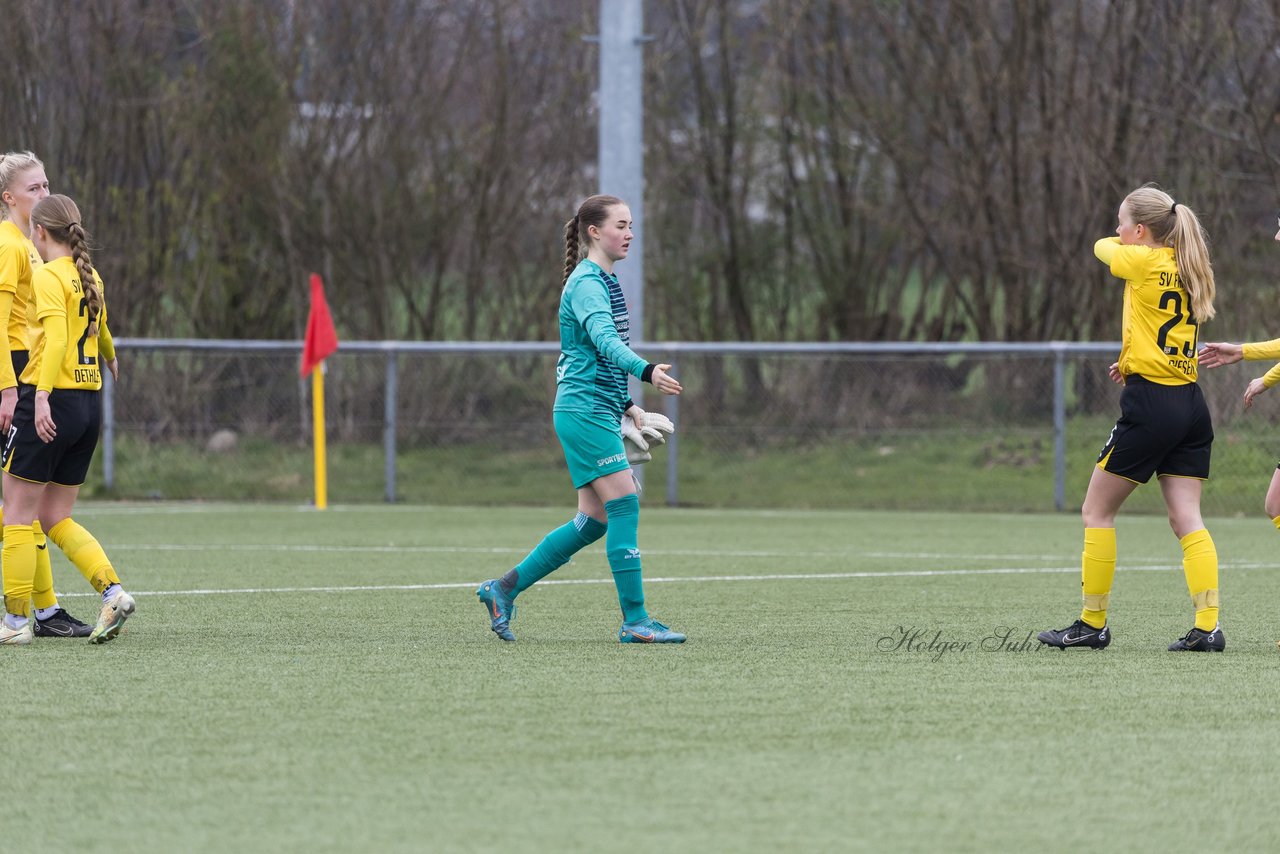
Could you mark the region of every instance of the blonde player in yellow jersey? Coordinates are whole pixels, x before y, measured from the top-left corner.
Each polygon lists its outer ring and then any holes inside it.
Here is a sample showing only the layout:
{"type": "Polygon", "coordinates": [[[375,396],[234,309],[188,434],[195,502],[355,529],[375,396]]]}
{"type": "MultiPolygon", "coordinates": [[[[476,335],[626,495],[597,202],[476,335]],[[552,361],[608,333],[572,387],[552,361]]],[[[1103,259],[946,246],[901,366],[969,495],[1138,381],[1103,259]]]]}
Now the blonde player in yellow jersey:
{"type": "Polygon", "coordinates": [[[135,607],[97,540],[70,516],[91,462],[101,425],[101,357],[115,377],[117,366],[106,325],[106,312],[101,281],[92,266],[80,213],[73,201],[63,195],[52,195],[38,202],[31,211],[32,240],[46,263],[34,273],[28,315],[40,324],[32,330],[30,358],[2,458],[5,507],[3,559],[4,623],[0,628],[0,643],[30,643],[33,635],[30,603],[37,551],[31,523],[38,517],[48,525],[47,535],[102,595],[102,611],[88,638],[92,644],[114,639],[135,607]]]}
{"type": "Polygon", "coordinates": [[[1221,651],[1226,647],[1219,621],[1218,559],[1213,541],[1204,525],[1200,508],[1202,483],[1209,475],[1213,431],[1210,414],[1196,380],[1198,323],[1214,317],[1215,284],[1203,229],[1194,211],[1149,184],[1130,193],[1119,206],[1117,237],[1098,240],[1094,252],[1116,278],[1124,280],[1122,348],[1118,360],[1108,370],[1113,381],[1123,385],[1120,416],[1098,458],[1081,511],[1085,528],[1082,561],[1083,610],[1079,619],[1065,629],[1040,632],[1039,641],[1058,648],[1104,648],[1112,641],[1107,614],[1116,562],[1115,518],[1121,506],[1138,485],[1158,476],[1170,523],[1184,553],[1183,568],[1195,612],[1195,626],[1167,648],[1172,651],[1221,651]]]}
{"type": "MultiPolygon", "coordinates": [[[[0,429],[0,436],[8,434],[18,396],[18,380],[28,361],[28,323],[26,307],[30,299],[32,271],[43,262],[29,238],[30,212],[36,203],[49,195],[49,184],[42,162],[30,151],[8,153],[0,156],[0,206],[5,214],[0,226],[0,351],[0,429]]],[[[38,521],[32,524],[37,544],[37,566],[32,595],[36,636],[65,637],[82,637],[90,634],[90,627],[60,607],[55,593],[45,534],[38,521]]]]}

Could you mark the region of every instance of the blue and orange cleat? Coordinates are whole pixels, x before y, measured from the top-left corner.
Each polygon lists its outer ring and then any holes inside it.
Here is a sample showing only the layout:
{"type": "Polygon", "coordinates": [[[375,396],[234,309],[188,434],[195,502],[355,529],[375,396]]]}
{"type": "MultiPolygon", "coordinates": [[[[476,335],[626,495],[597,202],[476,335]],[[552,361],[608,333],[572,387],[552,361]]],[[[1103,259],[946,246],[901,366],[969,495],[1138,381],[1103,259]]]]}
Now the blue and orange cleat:
{"type": "Polygon", "coordinates": [[[673,631],[665,625],[651,618],[647,618],[633,623],[624,623],[620,629],[618,635],[621,643],[682,643],[686,641],[686,635],[673,631]]]}
{"type": "Polygon", "coordinates": [[[512,642],[516,639],[510,628],[510,623],[515,617],[516,610],[514,601],[502,591],[498,579],[492,579],[481,584],[475,593],[485,606],[491,620],[492,631],[503,641],[512,642]]]}

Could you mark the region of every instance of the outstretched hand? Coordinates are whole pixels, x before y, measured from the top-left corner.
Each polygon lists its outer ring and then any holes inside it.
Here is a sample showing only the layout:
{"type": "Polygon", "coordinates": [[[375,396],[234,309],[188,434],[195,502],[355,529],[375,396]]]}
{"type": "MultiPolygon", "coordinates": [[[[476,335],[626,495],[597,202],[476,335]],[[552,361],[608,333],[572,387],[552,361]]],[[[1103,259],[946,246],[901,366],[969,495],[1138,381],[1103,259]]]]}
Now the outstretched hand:
{"type": "Polygon", "coordinates": [[[1243,345],[1222,342],[1218,343],[1205,343],[1198,353],[1198,362],[1200,367],[1207,368],[1214,368],[1238,362],[1243,358],[1243,345]]]}
{"type": "Polygon", "coordinates": [[[670,364],[659,364],[655,366],[651,376],[651,382],[653,386],[663,393],[669,395],[677,395],[681,393],[682,387],[678,381],[667,373],[672,367],[670,364]]]}

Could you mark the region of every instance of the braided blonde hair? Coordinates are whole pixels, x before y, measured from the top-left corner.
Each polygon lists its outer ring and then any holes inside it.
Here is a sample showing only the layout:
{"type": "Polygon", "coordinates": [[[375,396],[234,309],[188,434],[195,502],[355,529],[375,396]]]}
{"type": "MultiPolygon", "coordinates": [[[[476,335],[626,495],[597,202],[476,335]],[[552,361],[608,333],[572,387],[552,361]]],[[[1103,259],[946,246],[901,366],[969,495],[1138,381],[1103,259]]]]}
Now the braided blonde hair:
{"type": "Polygon", "coordinates": [[[98,319],[104,304],[102,291],[98,285],[91,259],[87,234],[82,225],[80,212],[74,201],[65,195],[53,194],[38,202],[32,210],[31,219],[32,225],[41,225],[55,242],[67,246],[80,275],[81,285],[84,291],[88,316],[88,334],[93,337],[98,331],[98,319]]]}

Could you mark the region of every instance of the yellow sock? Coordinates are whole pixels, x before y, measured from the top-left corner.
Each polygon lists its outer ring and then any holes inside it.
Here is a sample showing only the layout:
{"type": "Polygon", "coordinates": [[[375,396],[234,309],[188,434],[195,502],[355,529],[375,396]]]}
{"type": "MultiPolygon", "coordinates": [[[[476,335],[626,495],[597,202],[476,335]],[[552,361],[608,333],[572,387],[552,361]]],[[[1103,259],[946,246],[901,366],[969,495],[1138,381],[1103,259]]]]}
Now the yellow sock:
{"type": "Polygon", "coordinates": [[[5,610],[9,613],[30,618],[31,614],[31,597],[36,561],[34,534],[30,525],[11,525],[3,527],[4,545],[0,557],[3,561],[3,587],[5,610]]]}
{"type": "Polygon", "coordinates": [[[91,584],[97,592],[102,593],[107,587],[120,581],[103,549],[90,532],[68,517],[60,522],[48,531],[47,537],[53,541],[91,584]]]}
{"type": "Polygon", "coordinates": [[[1183,565],[1188,587],[1196,612],[1195,627],[1203,631],[1212,631],[1218,623],[1219,607],[1218,572],[1218,558],[1213,541],[1207,530],[1202,529],[1188,534],[1180,540],[1184,555],[1183,565]]]}
{"type": "Polygon", "coordinates": [[[1280,516],[1275,516],[1272,520],[1277,529],[1280,529],[1280,516]]]}
{"type": "Polygon", "coordinates": [[[55,593],[50,560],[47,548],[47,539],[38,520],[32,524],[36,553],[36,562],[33,582],[32,603],[34,608],[41,609],[55,607],[57,603],[57,598],[55,593]]]}
{"type": "Polygon", "coordinates": [[[1106,625],[1106,614],[1116,565],[1116,540],[1114,528],[1086,528],[1084,534],[1084,550],[1082,556],[1082,587],[1084,604],[1080,619],[1093,628],[1101,628],[1106,625]]]}

